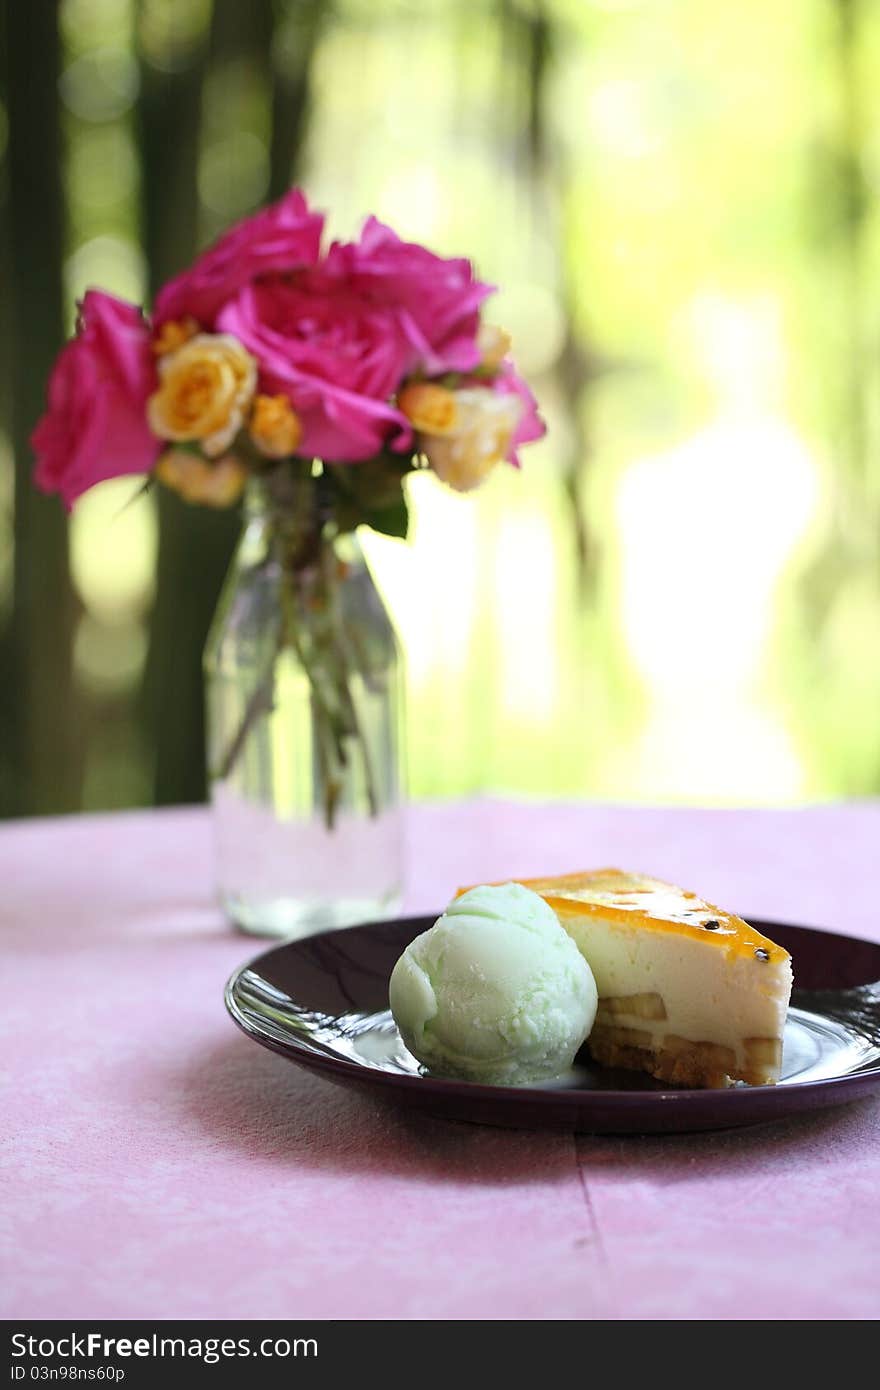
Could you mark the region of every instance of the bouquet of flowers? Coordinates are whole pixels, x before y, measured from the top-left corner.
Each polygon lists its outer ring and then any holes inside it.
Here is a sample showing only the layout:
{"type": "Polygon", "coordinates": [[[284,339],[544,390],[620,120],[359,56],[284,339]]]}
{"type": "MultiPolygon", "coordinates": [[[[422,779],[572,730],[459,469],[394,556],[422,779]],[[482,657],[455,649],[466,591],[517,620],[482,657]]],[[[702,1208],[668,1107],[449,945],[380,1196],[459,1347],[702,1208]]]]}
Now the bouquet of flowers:
{"type": "MultiPolygon", "coordinates": [[[[224,508],[237,503],[249,479],[259,480],[277,519],[278,553],[287,579],[278,617],[277,647],[295,646],[311,681],[329,822],[356,725],[347,691],[347,660],[333,592],[339,567],[331,560],[334,539],[364,524],[394,537],[407,535],[405,477],[414,470],[430,468],[452,489],[470,491],[503,459],[518,466],[517,449],[544,433],[533,396],[508,357],[509,337],[481,317],[491,287],[476,279],[469,260],[441,258],[369,217],[358,240],[322,247],[323,219],[295,189],[277,203],[238,224],[158,293],[151,315],[100,290],[88,290],[80,304],[76,335],[62,350],[49,380],[48,409],[32,435],[38,487],[61,495],[68,507],[91,486],[110,477],[142,473],[194,504],[224,508]],[[309,602],[301,602],[303,578],[308,577],[309,602]]],[[[215,775],[230,769],[249,723],[273,704],[269,671],[215,775]]]]}

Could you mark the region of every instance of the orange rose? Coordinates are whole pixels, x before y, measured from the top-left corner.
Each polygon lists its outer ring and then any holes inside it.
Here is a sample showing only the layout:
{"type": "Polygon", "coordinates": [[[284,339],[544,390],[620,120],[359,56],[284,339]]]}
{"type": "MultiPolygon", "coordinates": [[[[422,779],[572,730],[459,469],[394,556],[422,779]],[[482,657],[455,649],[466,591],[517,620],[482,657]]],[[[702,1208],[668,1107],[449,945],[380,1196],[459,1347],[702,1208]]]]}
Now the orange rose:
{"type": "Polygon", "coordinates": [[[511,348],[511,337],[506,331],[495,325],[481,322],[476,343],[481,354],[481,368],[489,372],[496,372],[511,348]]]}
{"type": "Polygon", "coordinates": [[[234,455],[227,455],[211,463],[192,452],[180,449],[165,451],[155,467],[155,475],[160,482],[180,495],[186,502],[217,508],[230,507],[238,501],[248,477],[248,471],[234,455]]]}
{"type": "Polygon", "coordinates": [[[147,402],[147,416],[151,431],[160,438],[183,442],[198,441],[206,455],[214,457],[223,453],[241,428],[256,387],[258,365],[237,339],[229,335],[198,334],[173,351],[160,357],[158,363],[160,386],[147,402]]]}
{"type": "Polygon", "coordinates": [[[398,396],[398,407],[418,432],[434,435],[445,435],[456,428],[456,397],[452,391],[438,384],[426,383],[411,383],[403,387],[398,396]]]}
{"type": "Polygon", "coordinates": [[[284,458],[295,453],[302,439],[302,427],[299,417],[290,405],[288,397],[284,394],[272,396],[259,394],[255,398],[249,426],[250,437],[261,454],[274,459],[284,458]]]}
{"type": "Polygon", "coordinates": [[[180,320],[169,320],[164,323],[157,332],[152,341],[152,351],[158,357],[174,351],[196,335],[199,331],[199,327],[195,319],[190,316],[180,320]]]}
{"type": "Polygon", "coordinates": [[[454,392],[457,424],[454,432],[441,436],[424,435],[419,441],[431,467],[444,482],[456,491],[467,492],[478,486],[493,467],[508,455],[521,413],[521,405],[518,396],[498,393],[486,388],[468,388],[454,392]]]}

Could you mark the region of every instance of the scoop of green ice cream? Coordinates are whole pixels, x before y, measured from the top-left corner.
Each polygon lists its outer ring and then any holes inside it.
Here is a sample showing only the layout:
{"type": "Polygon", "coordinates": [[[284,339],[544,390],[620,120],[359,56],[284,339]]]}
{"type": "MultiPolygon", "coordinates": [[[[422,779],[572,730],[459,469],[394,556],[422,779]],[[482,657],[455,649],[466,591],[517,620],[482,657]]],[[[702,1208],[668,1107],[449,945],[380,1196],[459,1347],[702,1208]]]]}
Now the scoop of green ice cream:
{"type": "Polygon", "coordinates": [[[544,900],[518,883],[474,888],[454,900],[433,927],[409,943],[393,970],[389,989],[391,1011],[408,1050],[434,1072],[489,1083],[521,1084],[555,1077],[567,1068],[592,1027],[597,1007],[597,989],[589,966],[544,900]]]}

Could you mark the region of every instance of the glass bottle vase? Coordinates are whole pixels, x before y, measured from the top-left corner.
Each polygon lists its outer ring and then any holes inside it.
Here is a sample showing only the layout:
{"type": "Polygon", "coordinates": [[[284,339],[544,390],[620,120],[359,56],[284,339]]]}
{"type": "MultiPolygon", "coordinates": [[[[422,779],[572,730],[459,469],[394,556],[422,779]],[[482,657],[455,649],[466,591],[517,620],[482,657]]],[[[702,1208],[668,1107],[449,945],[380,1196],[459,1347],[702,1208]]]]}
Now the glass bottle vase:
{"type": "Polygon", "coordinates": [[[392,915],[400,903],[403,874],[401,733],[402,661],[393,628],[354,534],[335,535],[332,520],[321,515],[320,478],[280,473],[272,487],[254,480],[246,494],[244,529],[221,595],[205,650],[207,754],[214,822],[218,887],[221,904],[239,928],[256,934],[291,938],[392,915]]]}

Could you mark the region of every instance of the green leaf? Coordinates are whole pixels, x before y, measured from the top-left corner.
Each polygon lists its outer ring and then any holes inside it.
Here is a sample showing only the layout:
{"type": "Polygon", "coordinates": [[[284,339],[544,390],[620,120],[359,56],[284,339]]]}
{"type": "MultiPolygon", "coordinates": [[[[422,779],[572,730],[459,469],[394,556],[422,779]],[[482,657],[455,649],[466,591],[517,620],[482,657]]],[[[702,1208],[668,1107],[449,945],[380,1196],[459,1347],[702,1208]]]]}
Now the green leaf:
{"type": "Polygon", "coordinates": [[[409,526],[409,514],[407,501],[401,489],[399,500],[395,504],[368,512],[364,518],[365,523],[378,533],[406,540],[409,526]]]}
{"type": "Polygon", "coordinates": [[[403,480],[413,467],[412,457],[386,451],[369,460],[348,464],[333,464],[325,467],[325,476],[333,489],[334,513],[340,531],[351,531],[362,523],[383,534],[405,538],[408,530],[408,509],[403,490],[403,480]]]}

